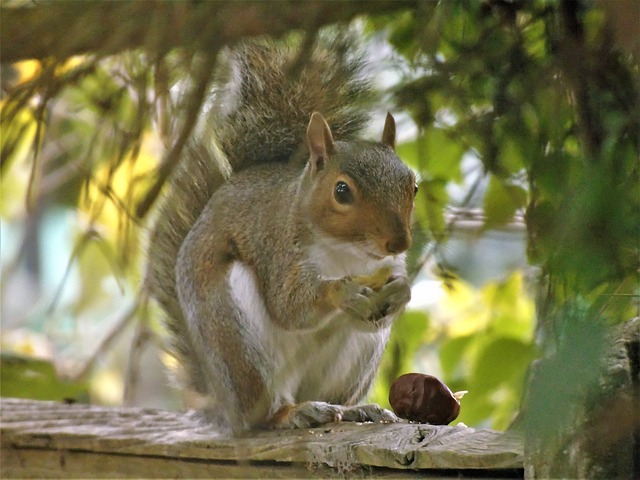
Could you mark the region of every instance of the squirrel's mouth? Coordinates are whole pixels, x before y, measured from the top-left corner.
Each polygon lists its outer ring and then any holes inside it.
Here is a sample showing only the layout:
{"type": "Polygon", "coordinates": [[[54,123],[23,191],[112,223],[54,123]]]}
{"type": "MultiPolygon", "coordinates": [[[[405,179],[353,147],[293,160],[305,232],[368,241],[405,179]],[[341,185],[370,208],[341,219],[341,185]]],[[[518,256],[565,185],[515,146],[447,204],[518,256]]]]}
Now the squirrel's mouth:
{"type": "Polygon", "coordinates": [[[358,249],[363,253],[366,257],[376,261],[381,261],[387,259],[391,257],[394,258],[404,252],[396,253],[398,254],[391,253],[386,250],[377,243],[374,238],[365,238],[365,239],[357,244],[358,249]]]}
{"type": "Polygon", "coordinates": [[[368,249],[363,249],[364,253],[369,257],[375,260],[382,260],[386,258],[388,256],[378,253],[374,252],[368,249]]]}

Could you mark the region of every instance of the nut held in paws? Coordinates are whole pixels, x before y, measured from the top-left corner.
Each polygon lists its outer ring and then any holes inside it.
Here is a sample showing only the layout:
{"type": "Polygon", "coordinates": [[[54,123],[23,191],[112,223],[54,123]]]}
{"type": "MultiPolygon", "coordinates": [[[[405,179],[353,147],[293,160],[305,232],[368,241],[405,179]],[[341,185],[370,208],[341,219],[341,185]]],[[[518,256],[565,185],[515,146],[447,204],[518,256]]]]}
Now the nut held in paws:
{"type": "Polygon", "coordinates": [[[467,391],[452,393],[450,389],[436,377],[429,375],[417,373],[411,373],[399,376],[390,387],[389,401],[394,411],[399,417],[412,421],[437,425],[447,425],[458,417],[460,410],[460,399],[467,391]]]}

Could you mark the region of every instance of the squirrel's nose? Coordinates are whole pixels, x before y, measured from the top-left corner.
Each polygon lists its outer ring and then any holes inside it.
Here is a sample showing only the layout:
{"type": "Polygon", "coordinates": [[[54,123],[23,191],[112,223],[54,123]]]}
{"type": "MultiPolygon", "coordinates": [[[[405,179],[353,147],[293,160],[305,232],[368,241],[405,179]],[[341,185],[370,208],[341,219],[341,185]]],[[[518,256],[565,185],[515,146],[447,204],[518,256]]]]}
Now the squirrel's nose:
{"type": "Polygon", "coordinates": [[[406,234],[401,234],[403,235],[398,235],[387,241],[385,247],[388,253],[393,255],[401,253],[405,251],[410,247],[411,243],[411,239],[410,235],[406,234]]]}

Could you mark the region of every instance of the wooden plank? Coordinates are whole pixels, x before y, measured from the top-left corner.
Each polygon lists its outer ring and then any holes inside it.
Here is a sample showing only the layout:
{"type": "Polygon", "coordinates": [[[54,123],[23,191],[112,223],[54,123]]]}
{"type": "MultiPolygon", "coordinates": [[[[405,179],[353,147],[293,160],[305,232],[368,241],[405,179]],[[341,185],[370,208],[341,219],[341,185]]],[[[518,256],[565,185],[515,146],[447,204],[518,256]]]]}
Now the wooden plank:
{"type": "Polygon", "coordinates": [[[84,477],[100,476],[229,477],[255,478],[260,476],[281,477],[302,476],[318,467],[347,472],[364,469],[382,476],[389,471],[406,474],[451,471],[483,471],[485,475],[511,473],[521,477],[523,469],[523,441],[518,435],[458,426],[454,427],[408,424],[361,424],[339,423],[320,428],[285,431],[254,432],[242,438],[225,438],[203,423],[197,414],[133,408],[119,408],[13,399],[1,399],[0,404],[0,446],[2,450],[0,473],[3,478],[26,476],[48,477],[80,475],[84,477]]]}
{"type": "MultiPolygon", "coordinates": [[[[354,477],[358,478],[429,479],[474,478],[478,471],[438,470],[431,471],[386,469],[354,466],[333,469],[326,466],[309,464],[305,465],[291,464],[243,462],[224,462],[139,456],[130,456],[124,457],[120,455],[88,452],[3,448],[0,452],[0,462],[3,478],[37,478],[41,479],[60,478],[181,478],[236,479],[341,478],[354,477]]],[[[483,471],[481,476],[482,480],[513,478],[522,478],[518,471],[483,471]]]]}

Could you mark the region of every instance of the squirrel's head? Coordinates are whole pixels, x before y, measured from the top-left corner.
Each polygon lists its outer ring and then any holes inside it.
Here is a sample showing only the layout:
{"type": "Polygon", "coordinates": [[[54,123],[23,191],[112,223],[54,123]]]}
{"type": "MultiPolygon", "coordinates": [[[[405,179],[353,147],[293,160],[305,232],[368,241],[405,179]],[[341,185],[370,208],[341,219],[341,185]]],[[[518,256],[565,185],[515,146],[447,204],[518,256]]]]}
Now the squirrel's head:
{"type": "Polygon", "coordinates": [[[411,235],[410,231],[415,194],[417,190],[415,176],[395,153],[395,122],[391,114],[387,115],[381,142],[353,141],[346,142],[334,141],[330,128],[321,114],[313,113],[307,131],[307,139],[310,155],[305,174],[306,207],[313,225],[337,240],[354,244],[368,256],[378,259],[399,254],[407,250],[411,244],[411,235]]]}

